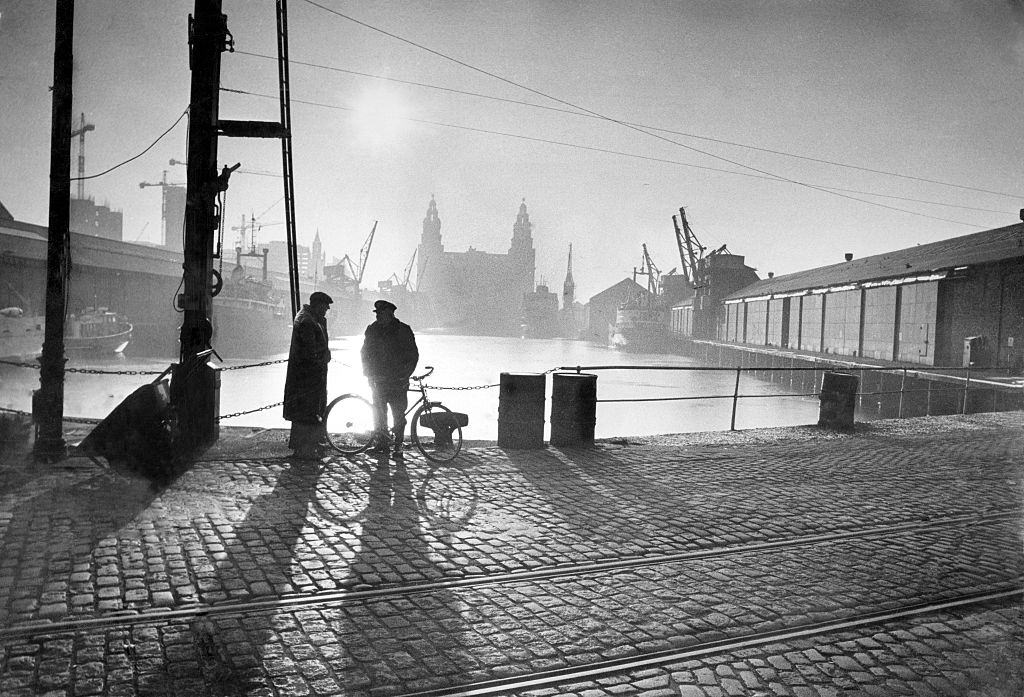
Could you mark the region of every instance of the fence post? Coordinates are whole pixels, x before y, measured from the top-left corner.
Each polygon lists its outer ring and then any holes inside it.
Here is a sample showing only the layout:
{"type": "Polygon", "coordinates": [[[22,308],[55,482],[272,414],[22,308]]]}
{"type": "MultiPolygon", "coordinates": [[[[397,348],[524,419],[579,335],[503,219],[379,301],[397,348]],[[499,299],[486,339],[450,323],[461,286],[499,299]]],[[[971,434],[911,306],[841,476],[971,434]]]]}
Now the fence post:
{"type": "Polygon", "coordinates": [[[965,415],[967,411],[968,394],[970,379],[971,368],[968,366],[966,373],[965,384],[964,389],[962,410],[960,414],[965,415]]]}
{"type": "Polygon", "coordinates": [[[932,380],[927,378],[926,383],[927,387],[926,398],[926,416],[930,416],[931,397],[932,389],[932,380]]]}
{"type": "Polygon", "coordinates": [[[736,415],[739,392],[740,379],[742,368],[738,367],[736,370],[736,376],[732,407],[731,423],[730,430],[735,432],[736,415]]]}
{"type": "Polygon", "coordinates": [[[898,408],[898,418],[903,418],[904,395],[905,385],[907,374],[907,369],[903,367],[902,373],[900,389],[898,408]]]}

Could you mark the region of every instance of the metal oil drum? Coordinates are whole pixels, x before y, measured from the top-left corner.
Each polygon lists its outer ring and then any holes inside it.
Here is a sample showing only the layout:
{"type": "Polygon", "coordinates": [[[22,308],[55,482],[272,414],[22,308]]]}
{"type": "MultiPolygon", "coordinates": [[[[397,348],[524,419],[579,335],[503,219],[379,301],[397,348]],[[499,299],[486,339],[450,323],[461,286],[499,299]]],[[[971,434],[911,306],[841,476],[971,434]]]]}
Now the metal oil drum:
{"type": "Polygon", "coordinates": [[[593,444],[596,419],[597,376],[593,374],[577,373],[555,373],[553,376],[550,443],[554,446],[573,446],[593,444]]]}
{"type": "Polygon", "coordinates": [[[501,373],[499,387],[498,432],[498,447],[517,449],[538,449],[544,447],[544,419],[545,409],[546,375],[542,373],[501,373]]]}

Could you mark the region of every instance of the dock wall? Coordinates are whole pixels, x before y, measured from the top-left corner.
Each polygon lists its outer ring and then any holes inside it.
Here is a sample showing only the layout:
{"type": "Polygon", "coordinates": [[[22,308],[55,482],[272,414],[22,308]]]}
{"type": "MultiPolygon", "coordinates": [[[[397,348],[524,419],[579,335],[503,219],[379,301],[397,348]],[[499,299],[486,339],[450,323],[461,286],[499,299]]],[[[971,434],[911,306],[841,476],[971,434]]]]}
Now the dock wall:
{"type": "Polygon", "coordinates": [[[755,378],[780,385],[793,394],[814,394],[820,391],[823,373],[829,371],[849,372],[858,376],[857,415],[860,419],[894,418],[1024,410],[1024,387],[996,382],[981,375],[965,373],[958,375],[945,374],[915,367],[870,365],[861,362],[790,353],[711,341],[692,341],[678,338],[677,351],[694,358],[704,365],[748,369],[755,378]]]}

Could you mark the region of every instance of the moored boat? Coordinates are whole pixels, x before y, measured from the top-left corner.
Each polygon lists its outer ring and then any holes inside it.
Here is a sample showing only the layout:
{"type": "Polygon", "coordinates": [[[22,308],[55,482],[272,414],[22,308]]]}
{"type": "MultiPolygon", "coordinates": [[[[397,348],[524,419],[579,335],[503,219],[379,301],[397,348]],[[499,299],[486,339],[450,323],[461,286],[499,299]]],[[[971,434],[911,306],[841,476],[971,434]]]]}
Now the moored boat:
{"type": "Polygon", "coordinates": [[[609,345],[616,349],[633,352],[654,353],[667,351],[669,342],[668,317],[667,310],[658,298],[640,297],[623,304],[616,312],[616,322],[609,330],[609,345]]]}
{"type": "Polygon", "coordinates": [[[64,344],[66,354],[83,354],[100,355],[117,354],[123,352],[132,339],[133,325],[123,316],[105,307],[87,307],[79,313],[71,314],[67,319],[64,344]]]}

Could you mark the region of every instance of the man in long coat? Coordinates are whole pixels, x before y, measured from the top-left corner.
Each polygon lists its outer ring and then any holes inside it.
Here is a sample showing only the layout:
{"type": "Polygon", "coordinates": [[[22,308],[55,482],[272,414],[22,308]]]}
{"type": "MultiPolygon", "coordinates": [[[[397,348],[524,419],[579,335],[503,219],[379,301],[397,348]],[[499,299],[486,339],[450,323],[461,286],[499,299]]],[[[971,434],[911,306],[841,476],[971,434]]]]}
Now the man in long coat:
{"type": "MultiPolygon", "coordinates": [[[[388,301],[378,299],[373,306],[378,319],[366,328],[361,352],[364,374],[367,378],[372,391],[376,431],[381,437],[387,434],[387,411],[390,406],[392,416],[395,457],[401,457],[406,423],[405,412],[408,407],[409,378],[415,369],[419,356],[413,331],[408,325],[395,318],[394,313],[397,307],[388,301]]],[[[386,441],[378,444],[378,449],[387,450],[386,441]]]]}
{"type": "Polygon", "coordinates": [[[325,434],[322,420],[327,400],[327,371],[331,356],[328,344],[326,313],[333,301],[331,297],[325,293],[317,291],[311,294],[309,304],[303,306],[294,319],[293,324],[284,395],[284,418],[292,422],[289,445],[294,450],[296,457],[310,458],[318,456],[319,445],[325,434]]]}

